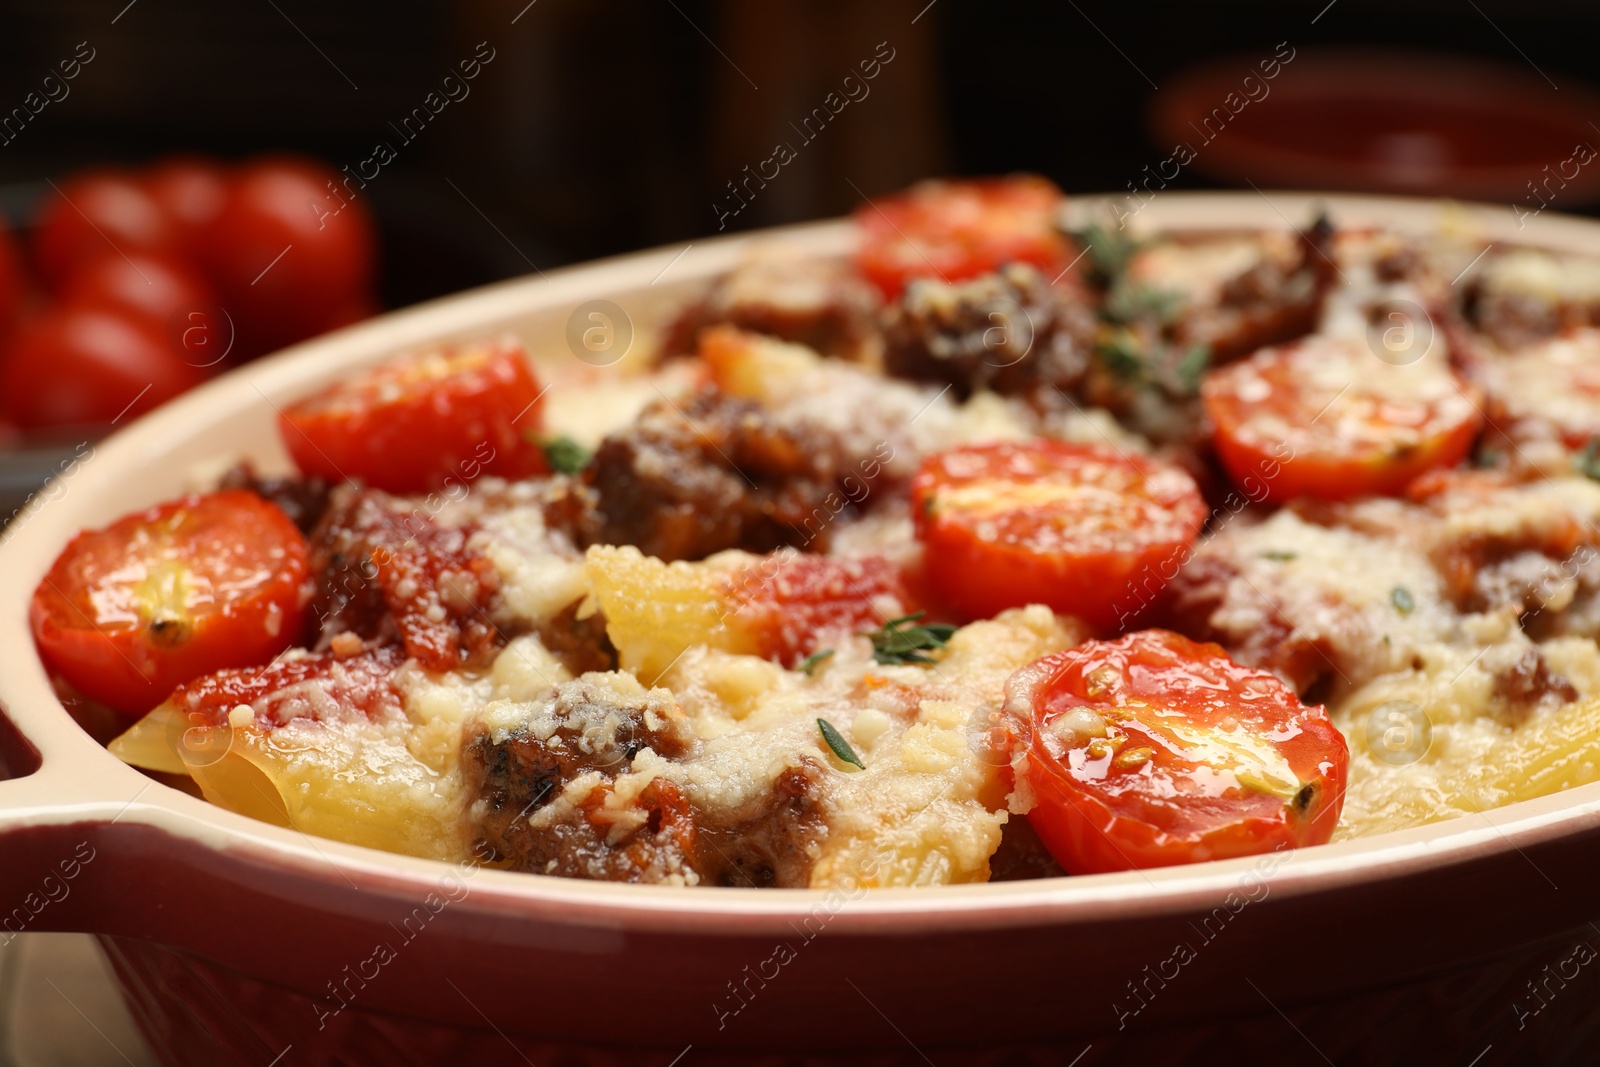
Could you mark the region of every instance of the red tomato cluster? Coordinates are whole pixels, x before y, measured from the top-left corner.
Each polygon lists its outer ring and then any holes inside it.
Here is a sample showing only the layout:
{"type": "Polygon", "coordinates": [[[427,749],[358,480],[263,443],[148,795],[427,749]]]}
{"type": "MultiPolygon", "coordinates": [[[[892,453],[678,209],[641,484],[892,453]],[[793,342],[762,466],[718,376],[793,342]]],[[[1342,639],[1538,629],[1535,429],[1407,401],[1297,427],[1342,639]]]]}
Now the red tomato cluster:
{"type": "Polygon", "coordinates": [[[262,158],[236,167],[201,158],[174,157],[140,170],[91,170],[53,183],[36,210],[31,249],[37,284],[29,277],[18,245],[0,225],[0,422],[24,428],[117,422],[150,410],[226,366],[359,319],[373,311],[374,240],[372,224],[362,202],[341,200],[329,188],[339,175],[314,161],[288,157],[262,158]]]}

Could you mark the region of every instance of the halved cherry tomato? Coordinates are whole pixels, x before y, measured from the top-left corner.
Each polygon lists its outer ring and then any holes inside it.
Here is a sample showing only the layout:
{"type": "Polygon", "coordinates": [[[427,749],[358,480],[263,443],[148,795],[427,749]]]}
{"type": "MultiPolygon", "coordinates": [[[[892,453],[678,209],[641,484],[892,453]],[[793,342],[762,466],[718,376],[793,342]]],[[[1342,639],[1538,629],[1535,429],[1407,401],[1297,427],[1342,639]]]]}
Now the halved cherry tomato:
{"type": "Polygon", "coordinates": [[[171,325],[175,314],[212,307],[212,293],[205,281],[184,262],[135,252],[126,256],[110,253],[77,268],[66,281],[62,294],[63,300],[74,305],[93,305],[116,308],[144,318],[165,331],[171,325]]]}
{"type": "Polygon", "coordinates": [[[181,254],[179,234],[175,226],[141,182],[132,175],[114,171],[90,171],[67,180],[41,198],[34,239],[40,273],[51,288],[58,289],[77,268],[108,253],[130,255],[138,251],[168,256],[181,254]]]}
{"type": "Polygon", "coordinates": [[[955,281],[988,273],[1008,262],[1030,262],[1053,277],[1071,260],[1070,244],[1055,224],[1063,193],[1047,179],[1029,174],[1003,178],[923,182],[899,194],[873,201],[856,209],[854,218],[861,231],[860,268],[888,299],[894,299],[911,279],[928,278],[955,281]]]}
{"type": "Polygon", "coordinates": [[[913,480],[911,490],[917,534],[925,546],[925,577],[933,592],[964,618],[988,617],[1006,608],[1041,603],[1101,627],[1110,627],[1142,608],[1176,571],[1203,523],[1207,510],[1194,480],[1177,466],[1100,447],[1038,439],[1027,442],[1000,442],[961,447],[927,457],[913,480]]]}
{"type": "Polygon", "coordinates": [[[1169,631],[1147,630],[1053,654],[1015,673],[1006,685],[1006,709],[1015,746],[1013,770],[1035,797],[1028,819],[1057,861],[1072,874],[1175,865],[1323,843],[1330,839],[1342,808],[1348,768],[1348,745],[1320,705],[1306,706],[1274,674],[1237,665],[1215,644],[1200,644],[1169,631]]]}
{"type": "Polygon", "coordinates": [[[83,694],[126,714],[141,714],[160,703],[178,685],[220,669],[264,663],[302,636],[307,618],[309,565],[306,539],[282,511],[250,492],[225,491],[202,496],[191,496],[126,516],[105,529],[81,532],[68,545],[34,593],[30,615],[34,634],[45,664],[83,694]]]}
{"type": "Polygon", "coordinates": [[[730,605],[728,623],[755,633],[761,653],[790,667],[834,642],[865,630],[876,630],[887,620],[910,612],[916,607],[901,567],[884,557],[836,557],[785,551],[763,557],[734,575],[725,598],[730,605]]]}
{"type": "Polygon", "coordinates": [[[359,479],[376,488],[395,493],[419,492],[443,486],[450,480],[466,483],[485,473],[516,479],[548,471],[543,453],[528,437],[540,427],[540,390],[522,348],[512,340],[482,342],[427,353],[389,364],[286,408],[280,419],[280,431],[288,450],[302,471],[332,480],[359,479]]]}
{"type": "Polygon", "coordinates": [[[1399,367],[1376,358],[1360,338],[1316,336],[1285,346],[1261,350],[1252,357],[1209,373],[1201,385],[1204,408],[1213,425],[1216,451],[1235,482],[1254,500],[1307,496],[1335,500],[1375,494],[1397,494],[1425,470],[1455,465],[1466,455],[1482,423],[1481,395],[1438,361],[1425,359],[1399,367]]]}
{"type": "Polygon", "coordinates": [[[205,372],[179,358],[161,327],[118,309],[99,306],[56,305],[22,327],[12,339],[0,364],[0,413],[22,427],[34,427],[128,421],[205,380],[205,372]]]}

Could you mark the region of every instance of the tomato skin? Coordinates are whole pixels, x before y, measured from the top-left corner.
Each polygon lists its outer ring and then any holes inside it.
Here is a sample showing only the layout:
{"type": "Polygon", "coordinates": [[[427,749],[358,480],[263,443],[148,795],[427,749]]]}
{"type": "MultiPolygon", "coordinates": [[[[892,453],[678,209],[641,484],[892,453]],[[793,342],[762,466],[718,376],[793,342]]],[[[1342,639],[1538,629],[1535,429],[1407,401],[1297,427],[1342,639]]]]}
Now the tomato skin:
{"type": "Polygon", "coordinates": [[[373,225],[363,199],[349,199],[341,209],[328,184],[338,185],[339,174],[313,161],[294,158],[274,158],[255,161],[240,169],[229,183],[225,203],[209,229],[205,262],[223,303],[236,320],[252,351],[268,351],[330,329],[350,307],[371,299],[375,258],[373,225]]]}
{"type": "Polygon", "coordinates": [[[222,211],[228,192],[228,172],[219,164],[206,158],[194,156],[173,156],[157,162],[144,173],[142,184],[171,222],[184,253],[194,263],[202,262],[207,253],[208,234],[222,211]]]}
{"type": "Polygon", "coordinates": [[[1057,861],[1071,873],[1093,873],[1201,862],[1322,843],[1330,840],[1342,808],[1348,773],[1348,745],[1320,705],[1306,706],[1275,675],[1234,664],[1218,645],[1197,643],[1169,631],[1147,630],[1050,655],[1015,673],[1005,689],[1014,749],[1013,771],[1034,795],[1029,821],[1057,861]],[[1253,745],[1273,758],[1272,768],[1293,778],[1280,793],[1239,784],[1246,761],[1229,763],[1216,742],[1253,745]],[[1063,726],[1079,716],[1092,724],[1096,716],[1122,734],[1121,739],[1087,737],[1063,726]],[[1194,758],[1207,742],[1224,756],[1224,766],[1194,758]],[[1120,768],[1117,759],[1147,751],[1142,763],[1120,768]]]}
{"type": "Polygon", "coordinates": [[[51,290],[59,290],[77,268],[106,254],[146,252],[162,256],[181,255],[179,235],[165,212],[136,177],[119,171],[89,171],[66,180],[44,197],[36,220],[35,249],[40,274],[51,290]]]}
{"type": "Polygon", "coordinates": [[[1053,277],[1071,260],[1069,240],[1056,228],[1056,213],[1064,197],[1058,186],[1034,174],[998,178],[923,182],[897,195],[881,198],[857,208],[853,217],[862,234],[858,266],[888,300],[895,299],[909,281],[918,278],[934,278],[952,282],[988,273],[1009,262],[1030,262],[1053,277]]]}
{"type": "Polygon", "coordinates": [[[735,576],[725,599],[729,602],[728,623],[757,634],[760,654],[792,668],[809,655],[827,647],[830,640],[846,639],[854,633],[879,629],[887,619],[898,617],[917,609],[900,566],[882,557],[835,557],[787,551],[767,556],[735,576]]]}
{"type": "Polygon", "coordinates": [[[212,304],[212,292],[199,274],[183,262],[139,253],[122,256],[112,252],[76,269],[63,288],[62,299],[71,304],[114,308],[145,319],[165,330],[175,315],[212,304]]]}
{"type": "Polygon", "coordinates": [[[426,353],[380,367],[286,408],[280,415],[280,436],[302,472],[335,481],[354,478],[391,493],[423,492],[491,474],[515,480],[548,471],[542,451],[524,436],[540,426],[541,391],[521,346],[504,338],[426,353]]]}
{"type": "Polygon", "coordinates": [[[170,347],[164,332],[152,323],[109,307],[56,305],[22,327],[9,344],[0,367],[0,413],[23,428],[100,423],[132,419],[202,382],[205,373],[181,360],[170,347]]]}
{"type": "Polygon", "coordinates": [[[225,491],[202,496],[190,496],[124,517],[105,529],[80,532],[65,548],[35,592],[29,615],[44,663],[83,694],[127,715],[140,715],[164,701],[176,686],[218,670],[264,663],[302,636],[307,618],[309,551],[305,538],[282,511],[248,491],[225,491]]]}
{"type": "Polygon", "coordinates": [[[1380,362],[1358,342],[1352,351],[1338,339],[1314,339],[1262,350],[1249,358],[1208,373],[1202,384],[1202,403],[1213,428],[1213,444],[1224,467],[1251,499],[1281,501],[1305,496],[1328,500],[1403,493],[1411,482],[1430,470],[1455,466],[1466,456],[1482,425],[1481,392],[1458,381],[1449,369],[1419,364],[1399,368],[1380,362]],[[1414,399],[1385,395],[1383,383],[1404,381],[1408,375],[1427,391],[1414,399]]]}
{"type": "Polygon", "coordinates": [[[16,320],[22,301],[25,284],[25,276],[19,251],[4,218],[0,216],[0,332],[9,329],[16,320]]]}
{"type": "Polygon", "coordinates": [[[1039,603],[1107,629],[1136,613],[1176,571],[1203,523],[1207,510],[1194,480],[1181,469],[1161,461],[1118,453],[1106,448],[1038,439],[1026,442],[1000,442],[955,448],[926,458],[911,484],[916,533],[926,548],[924,578],[935,595],[961,618],[985,618],[1011,607],[1039,603]],[[1029,499],[1036,486],[1044,499],[1029,499]]]}

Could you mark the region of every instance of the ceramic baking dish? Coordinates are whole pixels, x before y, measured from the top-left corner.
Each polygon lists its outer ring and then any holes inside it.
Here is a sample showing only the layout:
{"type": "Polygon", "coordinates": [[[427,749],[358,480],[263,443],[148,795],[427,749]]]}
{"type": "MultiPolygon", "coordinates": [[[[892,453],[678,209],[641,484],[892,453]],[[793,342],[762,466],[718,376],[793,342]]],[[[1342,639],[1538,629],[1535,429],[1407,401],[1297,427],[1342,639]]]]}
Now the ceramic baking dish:
{"type": "MultiPolygon", "coordinates": [[[[1394,1063],[1555,1053],[1593,1028],[1594,989],[1530,999],[1531,980],[1566,965],[1599,909],[1600,784],[1427,827],[1267,857],[1120,874],[858,894],[601,884],[451,866],[322,840],[241,817],[157,782],[111,757],[61,706],[35,653],[26,615],[31,591],[72,533],[184,491],[195,467],[238,453],[281,466],[274,408],[356,368],[419,345],[510,330],[544,358],[567,359],[566,326],[575,307],[599,297],[617,303],[644,335],[688,295],[759,242],[781,242],[815,255],[848,254],[853,238],[847,223],[830,222],[663,249],[512,281],[382,317],[236,370],[107,439],[12,525],[0,550],[0,916],[7,929],[84,931],[99,934],[151,1046],[170,1064],[632,1063],[1066,1063],[1158,1058],[1394,1063]]],[[[1138,214],[1139,225],[1181,228],[1292,225],[1324,203],[1341,225],[1475,226],[1492,239],[1600,252],[1600,224],[1546,214],[1519,228],[1509,209],[1337,196],[1161,193],[1138,214]]]]}

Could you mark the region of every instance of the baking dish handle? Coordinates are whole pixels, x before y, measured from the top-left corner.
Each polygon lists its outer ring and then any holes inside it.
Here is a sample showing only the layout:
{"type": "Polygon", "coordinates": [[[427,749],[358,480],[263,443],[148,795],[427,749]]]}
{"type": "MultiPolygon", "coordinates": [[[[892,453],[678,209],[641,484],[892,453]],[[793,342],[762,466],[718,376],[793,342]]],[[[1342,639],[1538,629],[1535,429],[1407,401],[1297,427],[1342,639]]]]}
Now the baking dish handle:
{"type": "Polygon", "coordinates": [[[58,705],[31,717],[0,706],[0,948],[23,931],[83,930],[94,922],[77,907],[60,904],[74,890],[74,880],[93,858],[137,826],[136,803],[153,782],[137,774],[118,773],[129,770],[74,725],[72,734],[53,730],[41,719],[51,711],[64,716],[58,705]]]}

